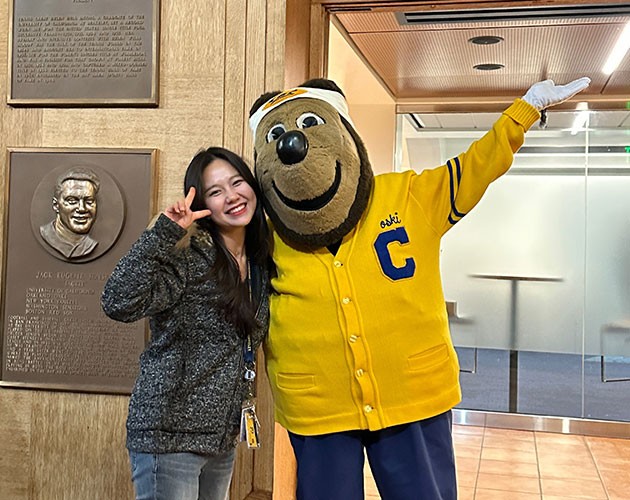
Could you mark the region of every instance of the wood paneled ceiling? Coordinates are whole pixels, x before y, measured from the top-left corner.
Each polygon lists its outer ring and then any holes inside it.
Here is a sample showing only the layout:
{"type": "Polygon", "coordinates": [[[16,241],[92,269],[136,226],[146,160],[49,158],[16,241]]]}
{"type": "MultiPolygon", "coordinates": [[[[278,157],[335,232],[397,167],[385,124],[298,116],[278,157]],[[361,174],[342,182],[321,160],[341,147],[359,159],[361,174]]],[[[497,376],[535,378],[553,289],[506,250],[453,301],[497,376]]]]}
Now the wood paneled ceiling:
{"type": "Polygon", "coordinates": [[[435,12],[414,11],[413,6],[374,10],[333,11],[333,19],[403,109],[407,102],[409,109],[400,111],[420,111],[423,103],[433,111],[449,111],[449,102],[460,101],[487,103],[482,108],[491,110],[491,101],[522,95],[533,82],[549,78],[561,84],[582,76],[589,76],[592,80],[591,87],[581,95],[581,100],[588,100],[590,109],[626,109],[630,100],[630,53],[626,56],[616,71],[606,76],[601,70],[607,57],[624,27],[630,20],[630,4],[617,3],[578,10],[539,9],[489,9],[435,12]],[[492,45],[477,45],[468,40],[480,36],[500,37],[502,41],[492,45]],[[480,64],[499,64],[504,67],[495,71],[481,71],[473,67],[480,64]]]}

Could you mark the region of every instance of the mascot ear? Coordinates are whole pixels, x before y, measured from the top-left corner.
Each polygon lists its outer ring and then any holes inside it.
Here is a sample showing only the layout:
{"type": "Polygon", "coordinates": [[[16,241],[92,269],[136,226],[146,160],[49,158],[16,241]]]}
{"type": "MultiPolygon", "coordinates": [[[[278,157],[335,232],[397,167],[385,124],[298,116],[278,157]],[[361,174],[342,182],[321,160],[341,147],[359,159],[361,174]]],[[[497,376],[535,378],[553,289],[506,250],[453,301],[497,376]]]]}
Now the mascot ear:
{"type": "Polygon", "coordinates": [[[339,93],[345,98],[344,92],[339,88],[335,82],[331,80],[318,78],[319,79],[311,79],[307,81],[300,85],[300,87],[304,87],[317,88],[334,91],[339,93]]]}
{"type": "Polygon", "coordinates": [[[254,103],[250,109],[249,114],[250,118],[262,105],[273,97],[281,93],[281,91],[272,91],[261,95],[254,103]]]}

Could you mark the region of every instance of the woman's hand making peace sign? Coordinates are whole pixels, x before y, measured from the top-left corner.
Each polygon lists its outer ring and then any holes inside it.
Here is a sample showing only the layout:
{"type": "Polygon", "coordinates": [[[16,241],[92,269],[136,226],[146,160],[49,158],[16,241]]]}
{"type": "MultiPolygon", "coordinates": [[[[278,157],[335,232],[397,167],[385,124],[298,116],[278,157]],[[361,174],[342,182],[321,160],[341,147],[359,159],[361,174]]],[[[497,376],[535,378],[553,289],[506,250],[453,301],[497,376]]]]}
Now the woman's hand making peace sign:
{"type": "Polygon", "coordinates": [[[187,229],[191,226],[193,222],[201,218],[206,217],[211,215],[211,211],[207,209],[196,211],[192,211],[190,208],[196,192],[195,188],[191,187],[184,199],[180,199],[172,205],[166,208],[163,213],[173,221],[180,225],[183,229],[187,229]]]}

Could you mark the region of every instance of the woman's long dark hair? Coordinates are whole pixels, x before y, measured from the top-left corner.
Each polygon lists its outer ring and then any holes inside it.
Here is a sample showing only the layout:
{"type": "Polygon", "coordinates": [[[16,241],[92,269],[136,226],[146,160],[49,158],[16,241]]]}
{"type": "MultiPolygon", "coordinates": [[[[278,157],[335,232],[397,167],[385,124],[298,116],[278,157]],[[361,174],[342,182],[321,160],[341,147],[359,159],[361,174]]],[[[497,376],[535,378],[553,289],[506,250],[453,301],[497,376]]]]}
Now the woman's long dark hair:
{"type": "MultiPolygon", "coordinates": [[[[246,228],[245,245],[246,254],[251,266],[261,269],[268,265],[270,253],[269,232],[262,206],[260,188],[253,174],[243,159],[231,151],[221,147],[210,147],[197,153],[188,166],[184,181],[184,195],[194,186],[197,191],[190,210],[196,211],[205,209],[203,175],[205,168],[218,158],[224,160],[234,167],[253,190],[257,198],[256,208],[252,219],[246,228]]],[[[210,232],[216,248],[216,260],[210,272],[216,281],[219,292],[218,300],[226,319],[236,326],[241,335],[248,336],[257,326],[255,301],[251,300],[248,285],[242,282],[238,264],[227,248],[217,226],[209,217],[197,220],[197,224],[210,232]]]]}

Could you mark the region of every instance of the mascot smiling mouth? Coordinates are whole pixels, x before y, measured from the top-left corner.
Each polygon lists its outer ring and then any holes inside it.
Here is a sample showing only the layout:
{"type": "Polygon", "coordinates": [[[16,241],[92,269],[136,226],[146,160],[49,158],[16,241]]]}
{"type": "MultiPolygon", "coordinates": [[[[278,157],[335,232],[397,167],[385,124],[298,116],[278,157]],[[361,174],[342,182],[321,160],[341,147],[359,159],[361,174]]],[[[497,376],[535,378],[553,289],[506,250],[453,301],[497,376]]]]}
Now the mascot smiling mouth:
{"type": "Polygon", "coordinates": [[[295,210],[304,211],[315,211],[319,210],[328,204],[334,197],[338,190],[341,183],[341,165],[337,160],[335,171],[335,178],[330,188],[320,195],[311,199],[295,201],[289,198],[279,190],[274,181],[272,181],[272,186],[275,192],[283,203],[288,207],[295,210]]]}

